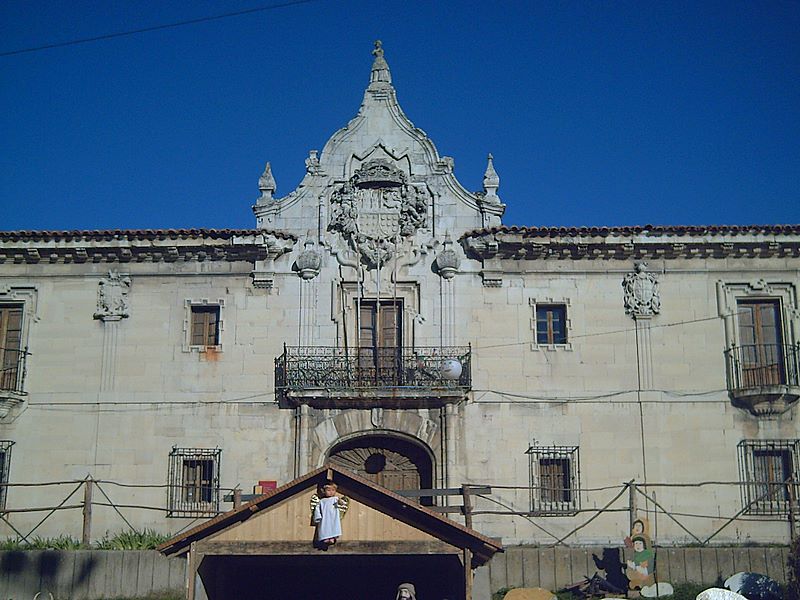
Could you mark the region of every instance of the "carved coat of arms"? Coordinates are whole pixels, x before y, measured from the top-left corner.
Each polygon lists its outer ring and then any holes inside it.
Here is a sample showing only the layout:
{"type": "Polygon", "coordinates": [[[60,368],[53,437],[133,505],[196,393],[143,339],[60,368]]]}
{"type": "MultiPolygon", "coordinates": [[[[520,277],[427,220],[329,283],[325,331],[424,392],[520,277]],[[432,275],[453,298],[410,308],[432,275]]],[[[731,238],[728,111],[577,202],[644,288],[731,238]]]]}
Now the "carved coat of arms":
{"type": "Polygon", "coordinates": [[[105,321],[117,321],[129,317],[128,295],[131,285],[131,280],[129,276],[120,274],[113,271],[109,271],[108,276],[100,280],[98,284],[97,307],[93,318],[105,321]]]}
{"type": "Polygon", "coordinates": [[[635,272],[625,275],[622,284],[624,291],[624,297],[625,313],[635,317],[651,316],[660,313],[660,296],[657,279],[654,274],[648,272],[646,262],[636,264],[635,272]]]}
{"type": "Polygon", "coordinates": [[[340,233],[370,267],[379,267],[387,263],[393,256],[401,240],[414,234],[425,222],[428,204],[428,191],[410,184],[405,173],[384,159],[375,159],[366,163],[346,182],[333,192],[331,199],[331,217],[328,230],[340,233]]]}

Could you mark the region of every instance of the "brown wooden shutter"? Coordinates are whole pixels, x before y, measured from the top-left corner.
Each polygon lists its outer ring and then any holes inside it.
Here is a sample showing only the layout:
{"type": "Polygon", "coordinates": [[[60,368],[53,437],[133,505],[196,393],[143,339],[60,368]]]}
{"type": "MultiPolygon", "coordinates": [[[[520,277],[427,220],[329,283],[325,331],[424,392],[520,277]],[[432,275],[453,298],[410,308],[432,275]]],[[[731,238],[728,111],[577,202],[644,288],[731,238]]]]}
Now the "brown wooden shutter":
{"type": "Polygon", "coordinates": [[[2,368],[0,375],[0,389],[15,389],[18,377],[18,366],[20,362],[22,333],[22,306],[2,306],[0,310],[0,364],[2,368]]]}

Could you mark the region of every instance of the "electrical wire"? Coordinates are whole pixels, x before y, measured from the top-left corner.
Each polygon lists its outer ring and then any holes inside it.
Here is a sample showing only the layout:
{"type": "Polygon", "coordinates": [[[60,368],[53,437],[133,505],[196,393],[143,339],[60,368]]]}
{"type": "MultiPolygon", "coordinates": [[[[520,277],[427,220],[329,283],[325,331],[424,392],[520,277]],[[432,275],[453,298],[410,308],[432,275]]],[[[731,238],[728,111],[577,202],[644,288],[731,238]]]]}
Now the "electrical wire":
{"type": "Polygon", "coordinates": [[[0,52],[0,57],[31,53],[50,49],[101,41],[144,33],[180,27],[261,12],[294,6],[313,2],[318,0],[290,0],[290,1],[210,16],[141,28],[61,42],[52,43],[10,51],[0,52]]]}
{"type": "MultiPolygon", "coordinates": [[[[716,320],[722,319],[718,316],[712,316],[655,325],[651,325],[651,329],[665,328],[716,320]]],[[[583,334],[572,335],[568,338],[571,340],[579,339],[624,333],[631,333],[635,332],[635,328],[630,328],[583,334]]],[[[535,344],[534,340],[523,341],[503,344],[496,344],[481,346],[472,346],[473,351],[478,350],[490,349],[535,344]]]]}

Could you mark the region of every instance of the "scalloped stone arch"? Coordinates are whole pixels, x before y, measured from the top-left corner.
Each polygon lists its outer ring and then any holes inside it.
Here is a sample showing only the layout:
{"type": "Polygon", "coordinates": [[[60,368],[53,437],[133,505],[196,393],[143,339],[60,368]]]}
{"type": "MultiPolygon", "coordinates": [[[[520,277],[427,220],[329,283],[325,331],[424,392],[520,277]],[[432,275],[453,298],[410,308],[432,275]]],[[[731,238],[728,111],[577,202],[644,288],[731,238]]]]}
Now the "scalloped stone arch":
{"type": "Polygon", "coordinates": [[[347,410],[320,421],[310,432],[310,463],[313,469],[323,465],[330,451],[338,444],[362,436],[371,436],[376,435],[393,436],[411,441],[421,446],[431,457],[435,479],[438,473],[439,463],[437,457],[441,455],[441,441],[440,428],[437,422],[412,411],[403,411],[375,409],[371,410],[347,410]]]}

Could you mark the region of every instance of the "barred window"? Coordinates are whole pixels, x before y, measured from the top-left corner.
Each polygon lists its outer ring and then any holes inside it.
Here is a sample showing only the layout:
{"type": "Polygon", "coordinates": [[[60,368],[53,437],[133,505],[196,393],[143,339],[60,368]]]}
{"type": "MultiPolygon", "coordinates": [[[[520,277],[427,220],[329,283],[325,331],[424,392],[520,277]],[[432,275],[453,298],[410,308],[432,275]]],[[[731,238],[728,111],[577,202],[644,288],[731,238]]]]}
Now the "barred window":
{"type": "Polygon", "coordinates": [[[213,515],[219,513],[219,473],[221,449],[179,448],[173,447],[169,457],[168,509],[170,517],[195,517],[213,515]]]}
{"type": "MultiPolygon", "coordinates": [[[[11,448],[15,442],[11,441],[5,440],[0,440],[0,484],[7,484],[9,480],[9,476],[11,455],[11,448]]],[[[4,485],[0,485],[0,512],[6,507],[7,490],[8,488],[4,485]]]]}
{"type": "Polygon", "coordinates": [[[785,440],[743,440],[738,444],[739,457],[740,479],[742,483],[742,499],[746,514],[761,515],[788,515],[790,502],[796,501],[800,479],[798,475],[800,440],[794,439],[785,440]]]}
{"type": "Polygon", "coordinates": [[[579,478],[579,448],[575,446],[552,446],[546,447],[530,446],[526,452],[529,457],[530,495],[530,510],[532,515],[543,516],[574,515],[580,509],[579,478]]]}

